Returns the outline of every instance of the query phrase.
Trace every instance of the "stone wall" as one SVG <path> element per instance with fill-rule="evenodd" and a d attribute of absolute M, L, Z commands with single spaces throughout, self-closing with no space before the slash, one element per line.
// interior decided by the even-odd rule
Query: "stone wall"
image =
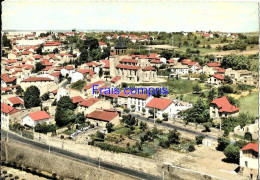
<path fill-rule="evenodd" d="M 51 173 L 55 173 L 59 176 L 65 179 L 75 179 L 90 180 L 88 179 L 97 180 L 105 180 L 109 179 L 120 180 L 124 179 L 125 180 L 131 180 L 136 179 L 122 174 L 118 174 L 104 169 L 96 167 L 80 162 L 67 158 L 57 155 L 50 153 L 49 155 L 48 151 L 38 149 L 15 142 L 9 140 L 8 143 L 2 141 L 1 160 L 3 161 L 14 162 L 19 165 L 23 164 L 24 167 L 28 166 L 31 168 L 35 168 L 39 171 L 45 171 Z"/>

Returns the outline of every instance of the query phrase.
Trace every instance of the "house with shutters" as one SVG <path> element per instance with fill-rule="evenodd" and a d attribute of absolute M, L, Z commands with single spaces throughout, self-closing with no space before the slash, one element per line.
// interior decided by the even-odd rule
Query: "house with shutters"
<path fill-rule="evenodd" d="M 22 123 L 23 125 L 27 125 L 33 127 L 34 127 L 38 124 L 40 124 L 44 122 L 46 122 L 48 125 L 50 122 L 50 120 L 51 116 L 45 111 L 36 111 L 38 112 L 33 112 L 28 114 L 23 117 L 22 118 Z"/>
<path fill-rule="evenodd" d="M 223 85 L 224 77 L 223 75 L 219 74 L 215 74 L 213 75 L 212 75 L 207 79 L 206 84 L 209 85 L 216 87 L 219 87 Z"/>
<path fill-rule="evenodd" d="M 228 97 L 223 96 L 223 97 L 215 99 L 210 103 L 210 117 L 214 119 L 219 119 L 223 118 L 230 117 L 238 116 L 239 114 L 239 108 L 233 105 L 231 105 L 227 98 Z"/>
<path fill-rule="evenodd" d="M 128 97 L 127 103 L 127 107 L 135 111 L 136 112 L 142 112 L 143 107 L 145 109 L 147 104 L 153 97 L 154 96 L 150 96 L 146 94 L 134 94 L 130 93 Z M 131 105 L 135 105 L 134 109 L 131 108 Z M 145 110 L 147 111 L 147 109 Z M 145 112 L 147 113 L 149 112 Z"/>
<path fill-rule="evenodd" d="M 15 116 L 16 113 L 21 111 L 4 103 L 1 103 L 1 129 L 9 130 L 7 129 L 9 129 L 10 119 L 13 117 L 11 116 Z"/>
<path fill-rule="evenodd" d="M 259 144 L 257 143 L 248 143 L 248 144 L 241 148 L 240 151 L 239 165 L 243 176 L 247 176 L 250 179 L 257 179 L 258 173 L 259 163 L 258 165 L 259 151 Z"/>
<path fill-rule="evenodd" d="M 107 123 L 111 123 L 115 126 L 119 125 L 120 123 L 119 118 L 119 114 L 115 111 L 117 110 L 109 109 L 97 109 L 86 116 L 86 121 L 91 121 L 89 122 L 97 126 L 101 126 L 101 127 L 105 128 Z"/>
<path fill-rule="evenodd" d="M 173 105 L 173 101 L 169 99 L 161 98 L 154 98 L 150 100 L 146 105 L 146 113 L 149 112 L 149 109 L 153 110 L 155 113 L 155 117 L 159 118 L 163 118 L 163 114 L 166 113 L 167 113 L 168 117 L 172 117 L 173 107 L 175 107 L 171 105 Z"/>
<path fill-rule="evenodd" d="M 77 109 L 76 110 L 77 112 L 84 113 L 84 115 L 86 115 L 94 111 L 98 108 L 110 108 L 110 102 L 108 101 L 102 100 L 98 98 L 91 98 L 87 99 L 83 101 L 81 101 L 78 105 Z"/>

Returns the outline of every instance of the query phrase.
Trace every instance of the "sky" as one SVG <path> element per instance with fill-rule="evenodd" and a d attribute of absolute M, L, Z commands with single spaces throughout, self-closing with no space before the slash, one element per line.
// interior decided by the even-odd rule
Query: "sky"
<path fill-rule="evenodd" d="M 255 32 L 259 30 L 258 10 L 258 6 L 257 2 L 204 2 L 200 1 L 196 2 L 151 1 L 147 2 L 123 1 L 105 1 L 101 2 L 79 1 L 75 2 L 58 1 L 54 2 L 46 1 L 7 1 L 2 2 L 2 30 L 70 30 L 74 28 L 78 30 L 117 30 L 140 31 L 160 31 L 173 32 L 184 31 L 188 32 L 197 30 L 231 32 Z"/>

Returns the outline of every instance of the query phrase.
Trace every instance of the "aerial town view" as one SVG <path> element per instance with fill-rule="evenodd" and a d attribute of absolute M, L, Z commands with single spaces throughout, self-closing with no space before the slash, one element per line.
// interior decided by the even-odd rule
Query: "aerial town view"
<path fill-rule="evenodd" d="M 258 123 L 259 111 L 259 33 L 258 2 L 193 2 L 155 1 L 151 2 L 117 1 L 90 2 L 20 1 L 3 1 L 2 6 L 1 59 L 1 180 L 45 180 L 49 179 L 66 180 L 134 180 L 140 179 L 155 180 L 258 180 L 259 132 Z"/>

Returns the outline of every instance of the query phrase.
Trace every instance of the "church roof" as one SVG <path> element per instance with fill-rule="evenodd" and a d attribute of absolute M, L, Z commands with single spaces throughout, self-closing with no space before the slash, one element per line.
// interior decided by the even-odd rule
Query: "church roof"
<path fill-rule="evenodd" d="M 120 36 L 117 41 L 115 45 L 115 49 L 126 49 L 127 47 L 126 43 L 125 42 L 121 36 Z"/>

